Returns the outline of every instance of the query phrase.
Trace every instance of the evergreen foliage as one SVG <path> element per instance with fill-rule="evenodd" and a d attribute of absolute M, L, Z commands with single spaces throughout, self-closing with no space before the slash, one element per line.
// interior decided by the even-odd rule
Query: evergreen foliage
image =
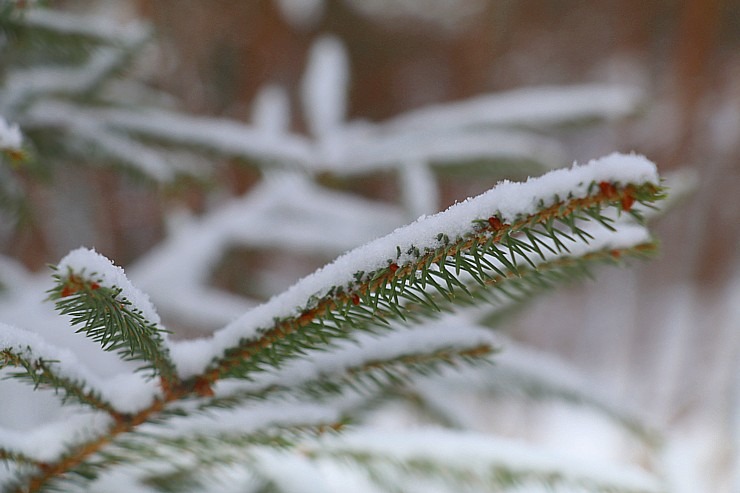
<path fill-rule="evenodd" d="M 489 491 L 531 486 L 580 488 L 587 491 L 637 493 L 661 491 L 662 485 L 652 475 L 629 468 L 579 467 L 541 451 L 456 430 L 371 437 L 362 425 L 366 412 L 396 397 L 417 405 L 441 427 L 465 428 L 463 421 L 436 402 L 428 384 L 459 376 L 468 386 L 481 377 L 488 388 L 509 387 L 535 398 L 554 398 L 592 407 L 652 444 L 652 431 L 628 412 L 580 387 L 517 365 L 496 364 L 507 344 L 494 331 L 512 308 L 545 292 L 591 276 L 596 266 L 649 256 L 657 249 L 644 224 L 644 215 L 666 196 L 651 162 L 639 156 L 613 155 L 570 170 L 561 170 L 520 184 L 504 183 L 484 194 L 409 225 L 346 254 L 267 303 L 257 306 L 210 336 L 192 341 L 173 341 L 151 302 L 107 259 L 87 248 L 72 252 L 56 266 L 48 298 L 69 327 L 134 367 L 118 381 L 106 380 L 77 360 L 72 352 L 55 347 L 30 331 L 0 324 L 0 371 L 38 391 L 53 390 L 65 407 L 92 419 L 84 428 L 69 419 L 70 434 L 43 451 L 0 430 L 0 459 L 7 467 L 2 493 L 57 491 L 208 491 L 224 476 L 234 491 L 330 491 L 319 471 L 349 463 L 372 491 L 419 491 L 426 483 Z M 51 163 L 58 148 L 51 143 L 58 128 L 69 132 L 55 143 L 88 159 L 92 148 L 157 180 L 168 181 L 180 172 L 167 158 L 175 145 L 256 161 L 261 168 L 290 163 L 310 170 L 339 172 L 304 138 L 280 130 L 267 139 L 264 128 L 155 110 L 135 111 L 110 98 L 103 88 L 122 73 L 148 35 L 145 28 L 101 29 L 99 21 L 38 10 L 22 12 L 3 6 L 0 15 L 5 40 L 18 42 L 2 68 L 0 113 L 22 126 L 29 165 Z M 393 148 L 392 138 L 358 139 L 344 157 L 378 169 L 392 161 L 403 181 L 432 180 L 430 170 L 409 159 L 404 149 L 386 156 L 380 150 Z M 424 163 L 466 162 L 467 155 L 452 156 L 432 146 L 420 154 Z M 416 145 L 450 130 L 436 128 L 429 134 L 402 130 Z M 315 113 L 314 138 L 321 144 L 327 122 Z M 390 123 L 387 128 L 414 128 L 414 114 Z M 460 312 L 481 310 L 471 323 Z M 462 106 L 439 110 L 450 119 Z M 13 176 L 10 161 L 4 161 L 0 172 Z M 429 204 L 410 204 L 413 213 Z"/>
<path fill-rule="evenodd" d="M 161 330 L 143 315 L 148 308 L 135 306 L 126 294 L 136 288 L 110 285 L 111 274 L 87 271 L 89 265 L 106 266 L 94 252 L 77 251 L 64 260 L 51 293 L 59 312 L 104 349 L 146 364 L 147 372 L 160 378 L 160 391 L 151 403 L 134 413 L 123 413 L 86 389 L 86 384 L 57 374 L 42 358 L 26 357 L 16 344 L 4 344 L 4 365 L 18 368 L 17 377 L 60 390 L 64 396 L 109 414 L 113 421 L 104 433 L 49 464 L 31 461 L 37 468 L 23 479 L 34 492 L 69 478 L 92 480 L 109 465 L 156 460 L 171 463 L 190 457 L 189 467 L 206 469 L 214 464 L 238 463 L 240 455 L 255 446 L 291 447 L 313 435 L 340 428 L 353 411 L 340 401 L 349 389 L 360 389 L 366 397 L 382 389 L 396 387 L 414 375 L 436 373 L 441 366 L 470 364 L 489 359 L 492 343 L 459 331 L 456 339 L 446 340 L 433 333 L 436 345 L 427 341 L 416 351 L 412 345 L 399 345 L 401 351 L 388 351 L 396 341 L 386 333 L 405 330 L 397 324 L 416 324 L 461 305 L 505 297 L 517 300 L 586 271 L 592 264 L 647 252 L 654 246 L 642 240 L 627 246 L 602 246 L 578 251 L 596 238 L 587 223 L 603 224 L 602 231 L 616 231 L 620 224 L 606 212 L 610 208 L 623 215 L 640 205 L 649 205 L 663 196 L 657 183 L 623 183 L 601 181 L 585 187 L 586 195 L 539 201 L 536 212 L 527 215 L 517 214 L 511 223 L 497 210 L 465 227 L 452 239 L 444 229 L 428 247 L 397 244 L 395 259 L 368 259 L 363 249 L 346 255 L 339 269 L 351 269 L 352 264 L 387 265 L 371 270 L 348 270 L 349 283 L 329 286 L 305 300 L 287 316 L 273 316 L 273 325 L 262 327 L 216 354 L 204 370 L 193 375 L 178 376 L 177 364 L 170 359 L 167 340 Z M 384 335 L 382 357 L 363 360 L 361 348 L 345 366 L 333 364 L 324 351 L 342 351 L 337 341 L 355 340 L 364 332 Z M 530 471 L 516 472 L 504 466 L 493 466 L 492 485 L 507 486 L 537 477 L 549 485 L 569 478 L 554 469 L 539 477 Z M 280 371 L 308 354 L 317 371 L 306 379 L 280 378 Z M 648 491 L 626 487 L 585 482 L 595 491 Z M 376 459 L 362 451 L 349 457 L 364 464 L 372 474 Z M 245 381 L 249 389 L 213 390 L 222 381 Z M 414 460 L 403 468 L 418 472 L 436 467 L 433 462 Z M 405 229 L 412 231 L 435 219 L 444 224 L 455 208 Z M 5 460 L 28 462 L 19 452 L 5 450 Z M 260 384 L 257 374 L 277 374 L 277 379 Z M 380 243 L 405 237 L 401 229 Z M 420 330 L 415 334 L 421 341 L 426 337 Z"/>

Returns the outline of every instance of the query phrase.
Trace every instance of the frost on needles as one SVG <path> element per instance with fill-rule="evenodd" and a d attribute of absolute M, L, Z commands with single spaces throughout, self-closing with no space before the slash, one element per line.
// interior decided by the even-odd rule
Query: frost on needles
<path fill-rule="evenodd" d="M 73 328 L 127 360 L 135 361 L 140 370 L 114 382 L 100 378 L 69 351 L 56 348 L 27 330 L 0 324 L 0 368 L 11 367 L 13 376 L 39 388 L 53 388 L 63 401 L 82 406 L 98 418 L 99 426 L 84 435 L 41 434 L 50 445 L 42 452 L 0 429 L 0 459 L 8 464 L 3 492 L 47 491 L 74 486 L 86 492 L 123 475 L 132 483 L 145 480 L 150 487 L 167 491 L 161 479 L 180 472 L 196 479 L 226 464 L 245 464 L 258 474 L 265 446 L 290 450 L 302 441 L 305 460 L 339 454 L 333 441 L 323 453 L 314 435 L 341 428 L 384 389 L 445 368 L 495 360 L 498 341 L 490 331 L 447 323 L 428 324 L 459 306 L 485 302 L 500 308 L 567 281 L 585 276 L 592 265 L 650 253 L 656 247 L 642 221 L 642 211 L 664 196 L 655 166 L 642 156 L 614 154 L 570 169 L 558 170 L 522 183 L 503 182 L 488 192 L 395 231 L 346 254 L 208 337 L 189 341 L 172 341 L 147 296 L 130 283 L 122 270 L 92 250 L 74 250 L 57 265 L 50 297 Z M 527 454 L 511 453 L 512 460 L 495 460 L 492 484 L 521 476 L 549 483 L 570 482 L 598 491 L 657 491 L 654 482 L 616 473 L 590 480 L 580 473 L 573 475 L 562 461 L 541 459 L 528 463 Z M 382 451 L 358 434 L 353 440 L 351 458 L 363 466 L 363 457 L 377 457 Z M 405 445 L 411 457 L 415 443 L 426 443 L 417 439 Z"/>

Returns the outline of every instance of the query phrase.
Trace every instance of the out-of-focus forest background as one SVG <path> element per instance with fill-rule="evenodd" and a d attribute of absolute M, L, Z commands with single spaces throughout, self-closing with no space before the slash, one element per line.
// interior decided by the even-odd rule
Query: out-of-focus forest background
<path fill-rule="evenodd" d="M 169 93 L 186 112 L 249 121 L 257 93 L 269 83 L 287 89 L 293 111 L 290 126 L 296 133 L 309 130 L 301 112 L 300 84 L 313 42 L 329 33 L 343 42 L 349 55 L 348 118 L 381 121 L 415 108 L 525 87 L 608 82 L 637 88 L 646 94 L 638 111 L 630 118 L 556 129 L 555 136 L 566 149 L 567 162 L 583 161 L 616 151 L 645 153 L 664 174 L 680 170 L 691 191 L 655 224 L 663 249 L 658 259 L 622 271 L 604 270 L 596 282 L 562 291 L 543 300 L 514 321 L 517 337 L 565 357 L 625 400 L 647 410 L 659 427 L 678 430 L 676 450 L 667 460 L 708 465 L 701 474 L 711 477 L 716 469 L 726 479 L 737 459 L 730 435 L 740 433 L 740 75 L 740 2 L 725 0 L 605 0 L 589 2 L 573 0 L 252 0 L 136 0 L 103 2 L 52 2 L 74 11 L 101 10 L 124 20 L 142 17 L 153 24 L 157 43 L 144 56 L 139 69 L 151 86 Z M 81 244 L 91 245 L 124 266 L 156 244 L 165 234 L 164 212 L 176 201 L 197 212 L 217 196 L 242 194 L 259 181 L 259 171 L 240 162 L 220 161 L 211 187 L 183 181 L 155 195 L 150 185 L 105 167 L 83 172 L 74 167 L 55 169 L 54 188 L 43 182 L 27 182 L 33 212 L 20 229 L 2 234 L 2 251 L 39 270 Z M 391 203 L 397 196 L 394 182 L 381 173 L 358 180 L 327 181 L 327 185 Z M 440 179 L 442 208 L 488 188 L 494 183 L 451 175 Z M 527 422 L 532 414 L 513 403 L 509 413 L 500 410 L 490 426 L 500 432 Z M 263 252 L 256 260 L 232 259 L 233 264 L 247 270 L 269 261 Z M 214 281 L 229 288 L 231 268 L 224 268 Z M 295 261 L 297 279 L 311 260 Z M 578 437 L 572 446 L 601 447 Z"/>

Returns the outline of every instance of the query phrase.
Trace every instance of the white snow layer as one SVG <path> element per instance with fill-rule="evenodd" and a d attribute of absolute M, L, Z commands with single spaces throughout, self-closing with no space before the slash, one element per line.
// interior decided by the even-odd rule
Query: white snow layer
<path fill-rule="evenodd" d="M 161 424 L 144 424 L 138 429 L 143 433 L 147 433 L 153 436 L 172 438 L 202 436 L 211 436 L 221 434 L 231 436 L 247 435 L 275 426 L 285 427 L 296 426 L 317 426 L 334 423 L 341 419 L 341 411 L 330 404 L 324 405 L 293 400 L 289 402 L 265 402 L 256 404 L 247 409 L 221 409 L 213 410 L 206 414 L 182 417 L 174 417 Z"/>
<path fill-rule="evenodd" d="M 275 318 L 295 315 L 311 296 L 321 296 L 334 286 L 345 286 L 353 282 L 353 274 L 359 271 L 369 272 L 386 267 L 392 260 L 402 265 L 406 258 L 396 259 L 397 246 L 405 253 L 413 244 L 422 251 L 439 247 L 438 233 L 443 233 L 453 239 L 466 233 L 474 220 L 487 218 L 497 213 L 505 223 L 538 211 L 538 202 L 543 201 L 546 206 L 555 202 L 555 196 L 581 198 L 588 196 L 590 184 L 605 181 L 625 184 L 660 183 L 655 165 L 643 156 L 616 153 L 570 169 L 559 169 L 521 183 L 503 182 L 483 194 L 454 205 L 444 212 L 428 217 L 423 217 L 415 222 L 343 255 L 327 266 L 304 278 L 284 293 L 251 310 L 218 332 L 211 338 L 188 342 L 187 348 L 175 349 L 173 356 L 183 378 L 202 372 L 212 359 L 221 355 L 225 349 L 235 346 L 242 339 L 255 339 L 261 331 L 272 326 Z M 626 240 L 619 235 L 609 237 L 611 242 L 624 246 L 645 241 L 646 234 L 643 228 L 628 228 Z"/>

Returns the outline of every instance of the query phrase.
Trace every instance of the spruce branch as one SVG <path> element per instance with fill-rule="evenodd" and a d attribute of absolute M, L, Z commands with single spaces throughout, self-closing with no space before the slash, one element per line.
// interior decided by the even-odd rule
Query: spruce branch
<path fill-rule="evenodd" d="M 547 202 L 541 198 L 539 210 L 528 214 L 517 214 L 514 220 L 506 222 L 504 217 L 493 208 L 487 217 L 477 219 L 453 238 L 444 232 L 438 234 L 435 243 L 421 248 L 415 245 L 397 246 L 395 258 L 386 259 L 385 266 L 369 270 L 355 270 L 352 280 L 342 285 L 335 285 L 324 294 L 310 295 L 295 315 L 275 317 L 272 325 L 257 328 L 258 337 L 241 339 L 236 346 L 228 347 L 198 379 L 207 385 L 223 377 L 241 377 L 280 365 L 306 351 L 320 347 L 333 340 L 351 338 L 354 332 L 380 330 L 394 320 L 404 320 L 416 310 L 429 314 L 452 308 L 462 296 L 473 297 L 463 278 L 467 276 L 482 286 L 490 286 L 507 294 L 506 285 L 509 279 L 520 279 L 540 271 L 541 263 L 556 262 L 578 244 L 588 240 L 589 233 L 581 226 L 582 222 L 594 219 L 612 229 L 612 219 L 605 213 L 610 207 L 625 212 L 631 209 L 635 203 L 651 203 L 663 197 L 660 187 L 652 182 L 622 184 L 618 182 L 595 181 L 588 185 L 586 195 L 563 200 L 556 196 Z M 649 242 L 640 240 L 643 249 L 650 249 Z M 542 282 L 542 276 L 535 274 L 535 282 Z M 618 248 L 613 248 L 614 255 L 622 255 Z M 578 254 L 571 257 L 577 261 Z"/>
<path fill-rule="evenodd" d="M 77 273 L 70 264 L 62 274 L 59 268 L 54 276 L 56 284 L 49 292 L 49 299 L 54 300 L 57 310 L 63 315 L 70 315 L 72 326 L 79 326 L 77 332 L 83 332 L 107 351 L 115 351 L 124 358 L 145 363 L 140 369 L 160 378 L 162 387 L 165 393 L 171 392 L 180 385 L 175 366 L 170 358 L 168 348 L 165 343 L 165 331 L 159 327 L 156 320 L 150 320 L 156 313 L 145 314 L 143 307 L 137 306 L 126 295 L 124 288 L 112 284 L 107 286 L 104 277 L 98 272 L 85 272 L 84 267 Z M 82 249 L 71 253 L 60 265 L 70 256 L 89 257 L 98 261 L 103 258 L 93 252 Z M 127 293 L 136 288 L 130 287 Z"/>

